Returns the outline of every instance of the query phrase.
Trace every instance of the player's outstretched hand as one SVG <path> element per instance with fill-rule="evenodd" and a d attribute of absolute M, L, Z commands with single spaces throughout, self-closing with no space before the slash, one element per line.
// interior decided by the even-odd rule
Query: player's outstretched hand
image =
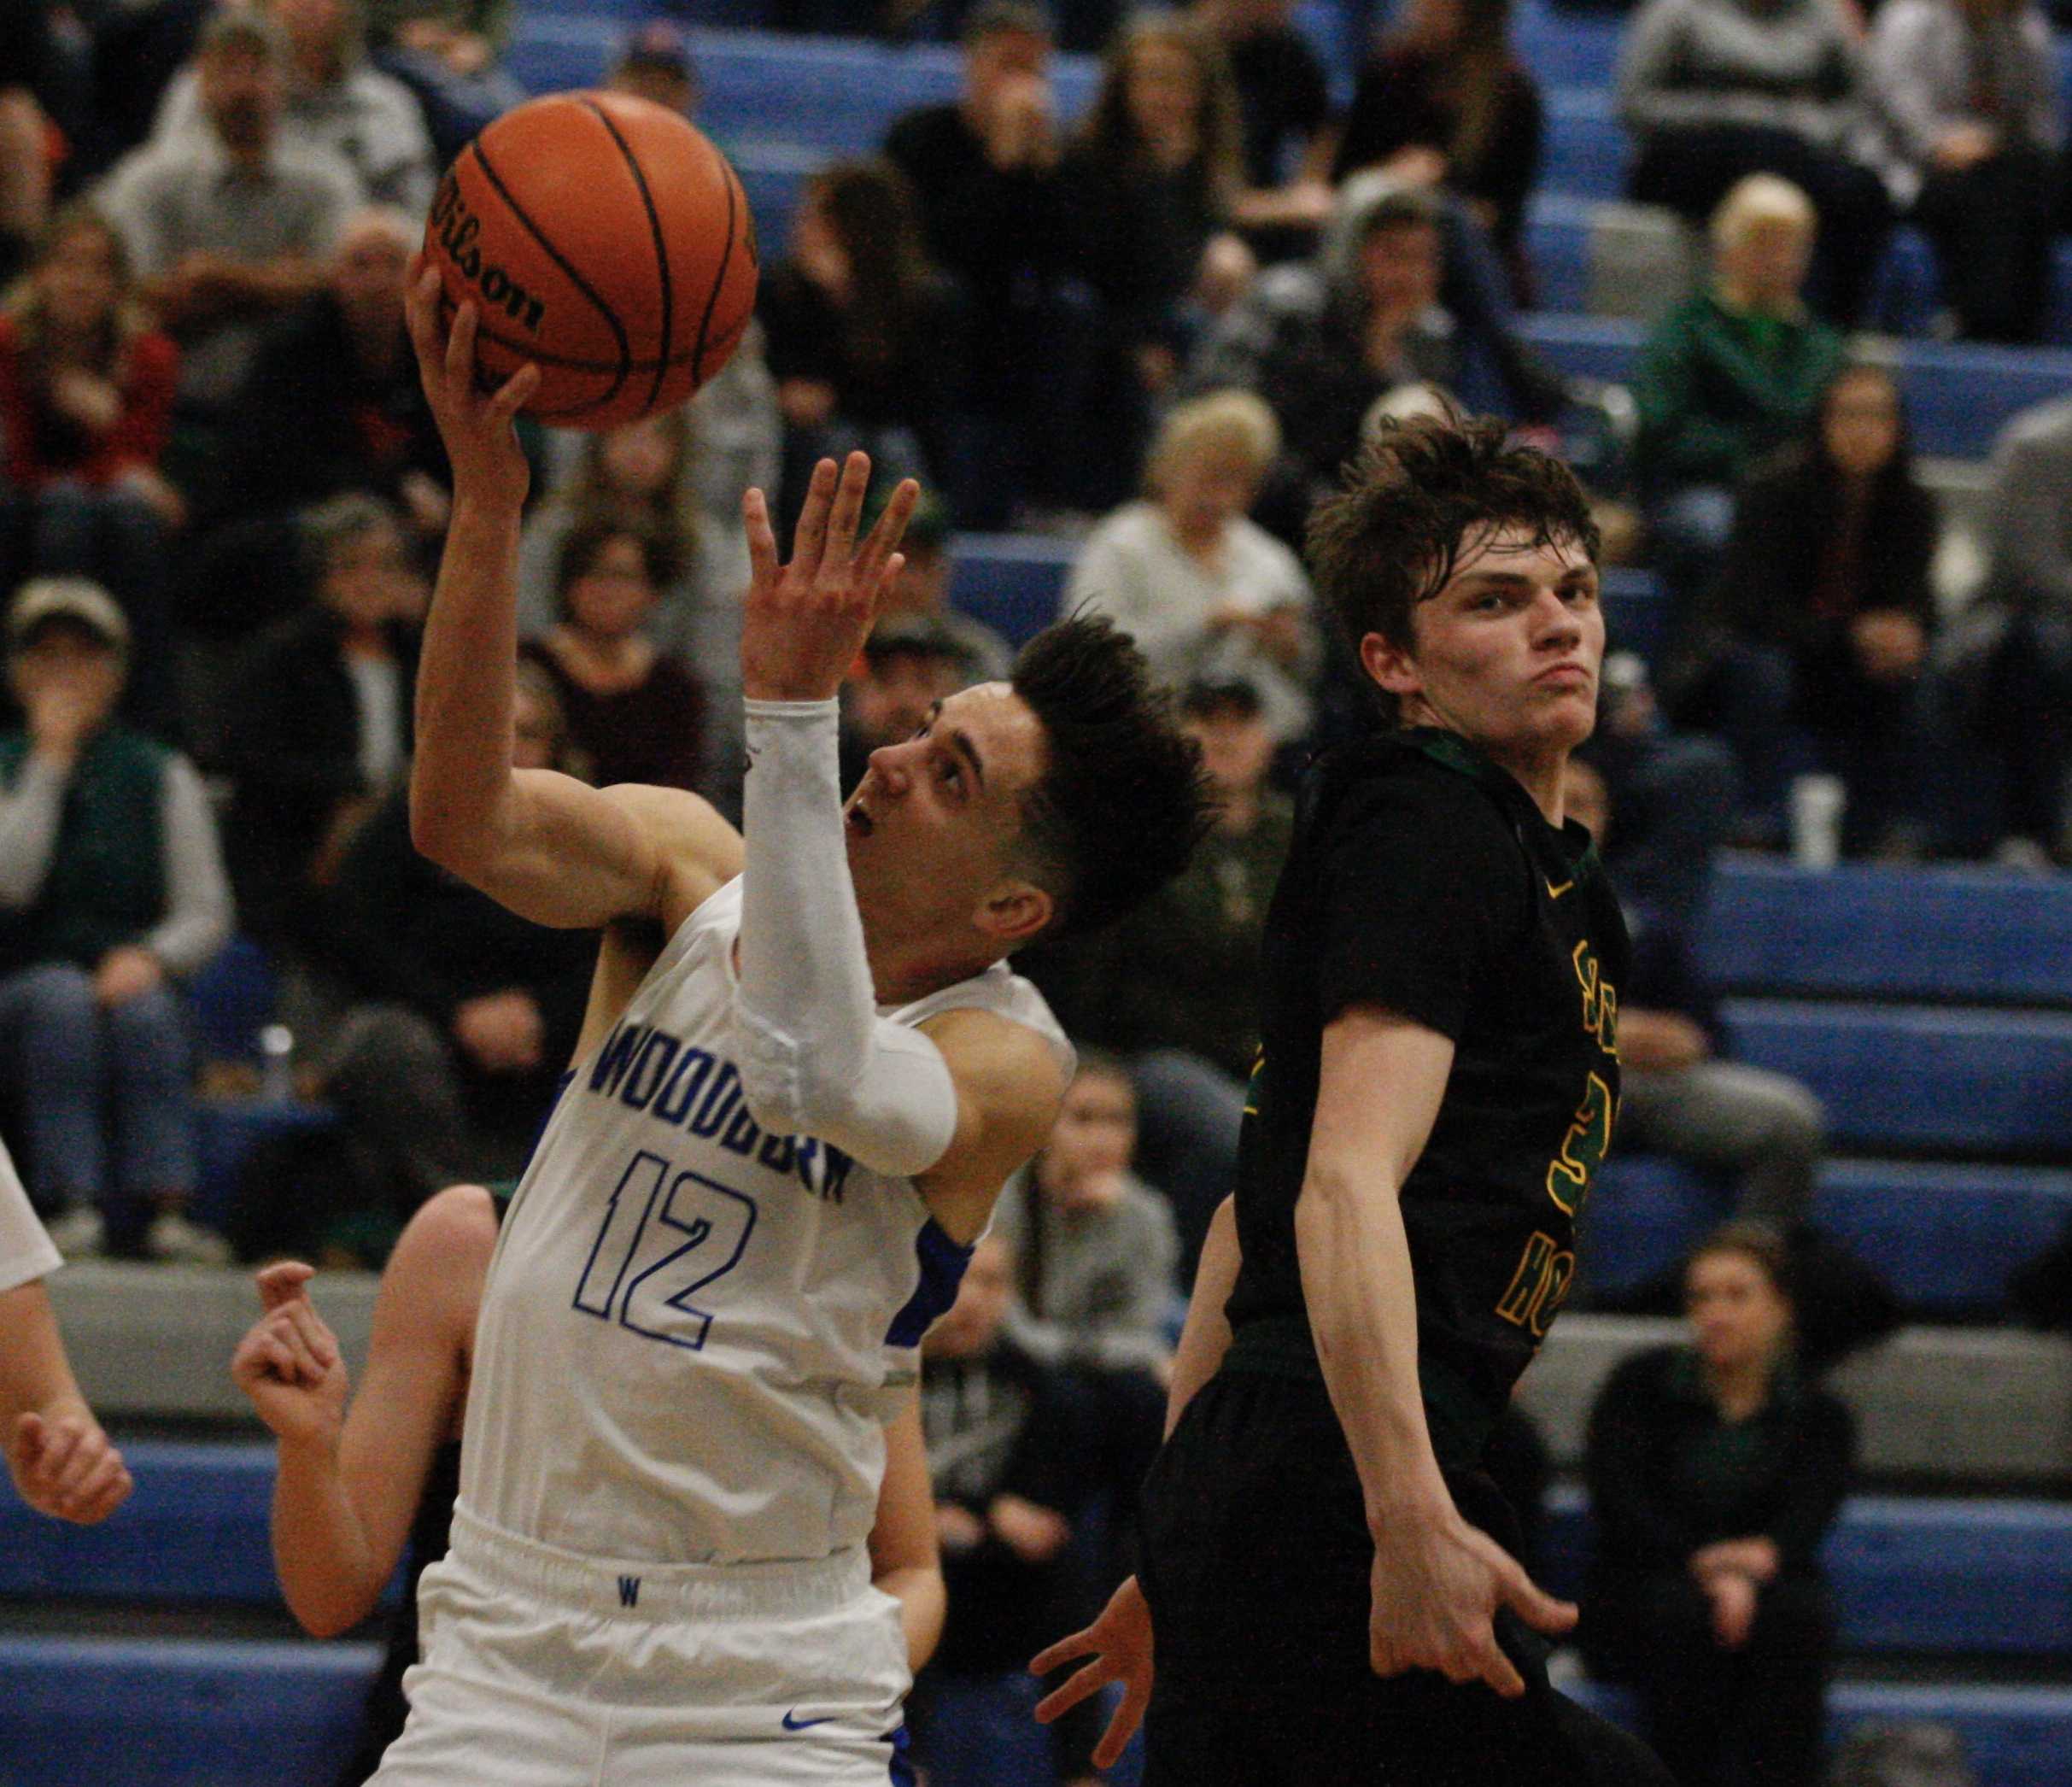
<path fill-rule="evenodd" d="M 1123 1581 L 1094 1624 L 1051 1645 L 1031 1661 L 1032 1673 L 1043 1676 L 1075 1658 L 1092 1657 L 1036 1706 L 1035 1717 L 1047 1724 L 1113 1682 L 1122 1682 L 1125 1690 L 1092 1755 L 1095 1765 L 1104 1769 L 1115 1764 L 1141 1722 L 1150 1700 L 1154 1679 L 1152 1626 L 1148 1605 L 1134 1575 Z"/>
<path fill-rule="evenodd" d="M 460 304 L 450 328 L 442 329 L 439 314 L 441 278 L 420 254 L 413 257 L 406 277 L 406 315 L 423 385 L 448 452 L 456 499 L 465 497 L 509 507 L 513 513 L 521 507 L 530 487 L 530 468 L 514 433 L 515 417 L 539 385 L 539 370 L 528 363 L 490 394 L 480 390 L 475 354 L 479 314 L 471 300 Z"/>
<path fill-rule="evenodd" d="M 743 519 L 752 572 L 745 611 L 741 653 L 744 693 L 752 699 L 822 700 L 836 695 L 905 560 L 896 549 L 920 494 L 911 478 L 898 485 L 869 535 L 858 544 L 857 536 L 871 470 L 868 456 L 857 451 L 840 469 L 828 459 L 816 466 L 795 532 L 792 560 L 781 565 L 765 499 L 760 489 L 748 489 L 743 500 Z"/>
<path fill-rule="evenodd" d="M 1575 1625 L 1577 1609 L 1544 1593 L 1502 1548 L 1449 1508 L 1427 1519 L 1402 1521 L 1378 1541 L 1371 1579 L 1370 1662 L 1377 1675 L 1387 1678 L 1416 1668 L 1436 1670 L 1457 1684 L 1480 1680 L 1507 1698 L 1524 1694 L 1525 1681 L 1497 1642 L 1493 1624 L 1497 1609 L 1508 1605 L 1529 1626 L 1548 1636 L 1563 1635 Z"/>
<path fill-rule="evenodd" d="M 282 1440 L 296 1444 L 334 1444 L 342 1430 L 348 1387 L 348 1375 L 336 1337 L 315 1310 L 307 1290 L 314 1268 L 298 1262 L 284 1262 L 262 1268 L 255 1276 L 264 1312 L 238 1345 L 231 1366 L 233 1380 L 252 1401 L 261 1420 Z"/>
<path fill-rule="evenodd" d="M 90 1414 L 81 1410 L 46 1415 L 26 1411 L 18 1417 L 6 1445 L 9 1472 L 22 1500 L 42 1514 L 86 1526 L 106 1519 L 129 1497 L 133 1482 L 119 1450 Z"/>

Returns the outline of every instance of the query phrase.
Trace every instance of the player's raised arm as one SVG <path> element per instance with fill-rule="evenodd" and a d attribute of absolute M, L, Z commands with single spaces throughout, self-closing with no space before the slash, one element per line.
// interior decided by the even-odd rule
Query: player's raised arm
<path fill-rule="evenodd" d="M 1375 1550 L 1369 1660 L 1384 1677 L 1414 1668 L 1437 1669 L 1454 1683 L 1482 1679 L 1505 1696 L 1522 1694 L 1525 1684 L 1494 1637 L 1493 1614 L 1507 1603 L 1538 1630 L 1560 1633 L 1573 1624 L 1574 1610 L 1540 1591 L 1514 1560 L 1458 1514 L 1433 1454 L 1419 1379 L 1415 1291 L 1400 1191 L 1424 1149 L 1444 1094 L 1455 1051 L 1446 1035 L 1388 1011 L 1354 1005 L 1325 1028 L 1311 1144 L 1294 1224 L 1302 1280 L 1321 1368 L 1359 1474 Z"/>
<path fill-rule="evenodd" d="M 518 541 L 530 472 L 515 435 L 514 419 L 538 382 L 536 368 L 524 366 L 490 395 L 476 388 L 476 311 L 465 303 L 443 334 L 438 324 L 438 273 L 413 262 L 406 308 L 422 380 L 454 474 L 453 513 L 420 656 L 411 797 L 413 840 L 424 854 L 526 917 L 547 924 L 586 928 L 633 916 L 676 921 L 732 872 L 733 831 L 697 796 L 658 790 L 597 790 L 553 771 L 512 770 Z"/>

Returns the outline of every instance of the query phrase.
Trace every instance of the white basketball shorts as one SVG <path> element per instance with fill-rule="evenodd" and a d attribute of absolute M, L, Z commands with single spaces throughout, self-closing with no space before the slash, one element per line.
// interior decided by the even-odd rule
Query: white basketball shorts
<path fill-rule="evenodd" d="M 915 1778 L 906 1763 L 902 1704 L 910 1680 L 898 1602 L 872 1587 L 863 1549 L 822 1561 L 713 1567 L 622 1564 L 566 1553 L 499 1530 L 456 1508 L 448 1556 L 424 1571 L 420 1589 L 421 1661 L 403 1679 L 411 1708 L 404 1731 L 387 1752 L 373 1787 L 904 1787 Z"/>

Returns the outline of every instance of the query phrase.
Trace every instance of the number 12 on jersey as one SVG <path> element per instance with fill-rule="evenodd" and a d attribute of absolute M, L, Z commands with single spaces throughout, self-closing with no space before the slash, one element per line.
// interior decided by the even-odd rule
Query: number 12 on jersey
<path fill-rule="evenodd" d="M 692 1350 L 704 1347 L 713 1317 L 688 1300 L 738 1264 L 755 1223 L 758 1208 L 753 1199 L 691 1170 L 674 1174 L 670 1160 L 642 1150 L 631 1159 L 613 1192 L 573 1298 L 576 1309 L 644 1336 Z"/>

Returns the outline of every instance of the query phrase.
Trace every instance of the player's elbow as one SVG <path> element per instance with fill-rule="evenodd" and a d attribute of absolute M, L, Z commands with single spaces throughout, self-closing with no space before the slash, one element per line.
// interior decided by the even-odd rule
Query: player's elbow
<path fill-rule="evenodd" d="M 379 1597 L 379 1584 L 370 1587 L 360 1584 L 339 1582 L 319 1585 L 284 1583 L 284 1597 L 298 1624 L 312 1638 L 326 1639 L 339 1637 L 351 1631 L 372 1614 Z"/>

